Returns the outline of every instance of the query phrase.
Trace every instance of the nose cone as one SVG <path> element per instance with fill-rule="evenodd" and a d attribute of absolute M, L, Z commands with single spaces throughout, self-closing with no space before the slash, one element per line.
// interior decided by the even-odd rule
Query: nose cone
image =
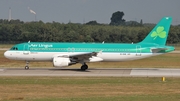
<path fill-rule="evenodd" d="M 8 51 L 7 50 L 4 54 L 5 57 L 8 58 L 9 58 L 10 55 Z"/>

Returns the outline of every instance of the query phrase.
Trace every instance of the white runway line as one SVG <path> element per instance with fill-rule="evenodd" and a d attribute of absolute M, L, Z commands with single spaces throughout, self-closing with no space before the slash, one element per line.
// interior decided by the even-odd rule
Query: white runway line
<path fill-rule="evenodd" d="M 5 69 L 0 69 L 0 72 L 3 72 L 4 70 Z"/>
<path fill-rule="evenodd" d="M 132 69 L 131 73 L 129 74 L 132 76 L 145 76 L 145 75 L 149 77 L 158 77 L 162 76 L 171 77 L 179 77 L 180 75 L 180 69 L 163 69 L 161 68 L 157 69 L 159 68 L 155 69 L 144 69 L 140 68 L 142 69 L 138 68 L 140 69 L 137 68 L 136 69 Z"/>
<path fill-rule="evenodd" d="M 35 68 L 27 70 L 17 68 L 9 69 L 11 68 L 7 68 L 5 69 L 0 69 L 0 76 L 78 76 L 89 77 L 87 76 L 100 77 L 102 76 L 107 77 L 180 77 L 180 69 L 162 68 L 135 68 L 129 69 L 131 68 L 126 69 L 118 68 L 99 68 L 89 69 L 86 71 L 82 71 L 78 69 L 68 68 L 69 69 L 64 69 L 40 68 Z"/>

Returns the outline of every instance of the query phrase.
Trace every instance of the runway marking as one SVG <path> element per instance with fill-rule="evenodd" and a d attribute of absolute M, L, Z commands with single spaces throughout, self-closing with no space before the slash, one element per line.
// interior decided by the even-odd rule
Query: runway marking
<path fill-rule="evenodd" d="M 99 68 L 89 69 L 86 71 L 82 71 L 79 69 L 74 69 L 68 68 L 64 69 L 44 68 L 31 68 L 33 69 L 26 70 L 19 68 L 9 68 L 5 69 L 0 69 L 0 76 L 79 76 L 86 77 L 90 76 L 97 77 L 95 76 L 104 77 L 102 76 L 107 77 L 163 77 L 180 77 L 180 69 L 173 69 L 155 68 L 134 68 L 130 69 L 114 68 Z"/>
<path fill-rule="evenodd" d="M 0 72 L 3 72 L 4 70 L 5 69 L 0 69 Z"/>
<path fill-rule="evenodd" d="M 141 68 L 137 69 L 138 68 L 134 69 L 133 69 L 130 74 L 130 75 L 135 76 L 145 76 L 145 75 L 149 77 L 160 77 L 164 76 L 169 77 L 180 77 L 180 69 L 166 69 L 162 68 L 164 69 L 161 68 L 157 69 L 159 68 L 155 69 L 156 68 L 152 69 L 153 68 L 149 69 L 139 69 Z"/>

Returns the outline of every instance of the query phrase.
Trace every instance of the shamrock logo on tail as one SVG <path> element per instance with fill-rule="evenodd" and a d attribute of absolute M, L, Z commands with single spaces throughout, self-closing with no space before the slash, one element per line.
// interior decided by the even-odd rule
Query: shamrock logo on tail
<path fill-rule="evenodd" d="M 156 30 L 157 31 L 154 31 L 151 35 L 151 37 L 154 37 L 154 41 L 157 37 L 164 38 L 166 37 L 166 31 L 164 31 L 164 27 L 163 26 L 159 26 Z"/>

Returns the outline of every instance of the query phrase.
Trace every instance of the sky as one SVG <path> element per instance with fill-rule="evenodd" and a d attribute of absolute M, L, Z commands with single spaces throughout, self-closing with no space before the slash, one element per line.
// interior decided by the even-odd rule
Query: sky
<path fill-rule="evenodd" d="M 25 22 L 34 21 L 35 19 L 35 14 L 36 16 L 36 20 L 38 21 L 40 20 L 44 22 L 49 22 L 56 21 L 54 22 L 66 23 L 70 22 L 75 23 L 87 23 L 87 22 L 96 20 L 99 23 L 109 24 L 111 20 L 110 19 L 113 13 L 117 11 L 121 11 L 125 14 L 123 18 L 127 21 L 135 21 L 140 22 L 141 18 L 143 21 L 143 23 L 157 23 L 162 17 L 166 16 L 170 16 L 173 18 L 172 25 L 176 25 L 180 24 L 180 0 L 0 0 L 0 19 L 8 19 L 9 13 L 9 8 L 11 8 L 11 13 L 12 19 L 18 19 Z M 29 10 L 33 11 L 35 12 L 29 12 L 31 11 Z"/>

